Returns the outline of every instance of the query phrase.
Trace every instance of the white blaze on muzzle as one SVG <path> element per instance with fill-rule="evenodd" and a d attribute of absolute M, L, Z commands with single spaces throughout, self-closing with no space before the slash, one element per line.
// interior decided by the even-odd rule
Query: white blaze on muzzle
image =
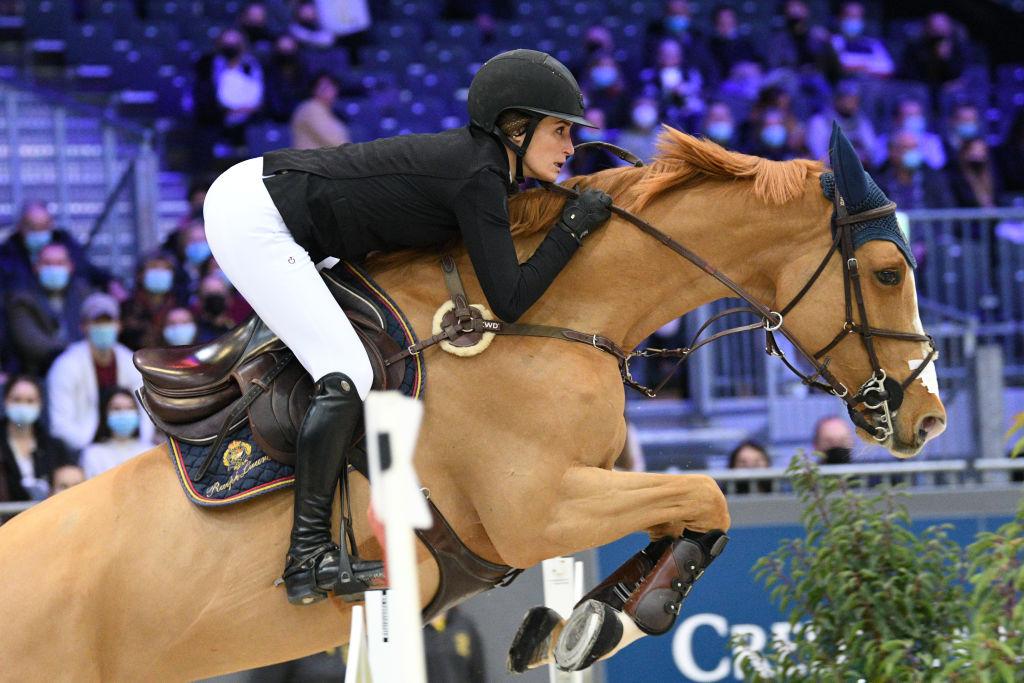
<path fill-rule="evenodd" d="M 939 390 L 937 375 L 934 363 L 930 363 L 921 373 L 917 378 L 924 386 L 928 392 L 938 396 Z M 912 372 L 918 368 L 924 362 L 924 359 L 914 359 L 907 362 Z"/>

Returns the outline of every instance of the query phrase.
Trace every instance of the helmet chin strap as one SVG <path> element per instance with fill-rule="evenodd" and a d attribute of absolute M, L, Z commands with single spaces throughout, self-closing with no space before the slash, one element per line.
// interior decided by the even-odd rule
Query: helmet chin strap
<path fill-rule="evenodd" d="M 494 131 L 504 144 L 512 150 L 516 156 L 515 182 L 520 183 L 524 182 L 523 167 L 523 161 L 528 147 L 539 123 L 541 119 L 535 116 L 530 119 L 524 132 L 525 136 L 522 144 L 518 145 L 507 136 L 499 127 L 495 126 Z"/>

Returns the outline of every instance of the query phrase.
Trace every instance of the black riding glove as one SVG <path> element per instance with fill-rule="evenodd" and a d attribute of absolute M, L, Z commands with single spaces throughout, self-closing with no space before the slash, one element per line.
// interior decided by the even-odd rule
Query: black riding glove
<path fill-rule="evenodd" d="M 577 242 L 581 242 L 590 232 L 605 223 L 611 216 L 609 208 L 612 203 L 612 197 L 600 190 L 591 188 L 585 190 L 576 198 L 571 198 L 566 201 L 561 217 L 556 226 L 568 232 Z"/>

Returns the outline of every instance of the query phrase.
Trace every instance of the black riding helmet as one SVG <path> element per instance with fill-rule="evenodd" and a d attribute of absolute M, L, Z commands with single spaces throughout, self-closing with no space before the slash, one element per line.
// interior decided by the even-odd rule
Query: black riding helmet
<path fill-rule="evenodd" d="M 552 116 L 587 127 L 598 127 L 583 117 L 584 110 L 582 93 L 577 82 L 569 70 L 555 58 L 543 52 L 526 49 L 516 49 L 495 56 L 482 65 L 472 80 L 468 95 L 468 108 L 471 124 L 497 137 L 516 154 L 516 181 L 522 182 L 522 161 L 538 124 L 545 116 Z M 518 110 L 532 115 L 522 145 L 516 145 L 497 125 L 498 117 L 507 110 Z"/>

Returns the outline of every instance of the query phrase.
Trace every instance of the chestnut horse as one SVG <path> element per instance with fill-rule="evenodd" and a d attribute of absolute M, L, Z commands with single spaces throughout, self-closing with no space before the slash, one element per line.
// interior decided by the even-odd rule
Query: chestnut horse
<path fill-rule="evenodd" d="M 0 529 L 0 660 L 4 677 L 13 680 L 190 680 L 284 661 L 344 644 L 349 630 L 349 605 L 337 598 L 307 607 L 291 606 L 275 583 L 288 542 L 293 494 L 279 491 L 227 509 L 202 509 L 187 501 L 163 445 L 25 512 Z M 492 561 L 526 569 L 546 558 L 593 548 L 643 529 L 654 537 L 729 527 L 727 504 L 714 480 L 705 476 L 610 471 L 625 439 L 624 394 L 615 358 L 583 344 L 528 337 L 499 337 L 481 355 L 463 359 L 434 348 L 426 352 L 429 380 L 415 462 L 422 483 L 462 540 L 477 554 Z M 833 241 L 829 229 L 833 208 L 818 182 L 824 167 L 808 160 L 776 162 L 726 151 L 712 143 L 666 128 L 657 161 L 647 168 L 617 168 L 577 179 L 582 187 L 597 187 L 725 272 L 764 304 L 781 306 L 799 291 Z M 621 218 L 594 233 L 527 316 L 529 321 L 601 334 L 630 349 L 665 323 L 730 293 L 723 286 Z M 871 241 L 857 250 L 871 325 L 920 332 L 913 272 L 892 242 Z M 448 298 L 435 255 L 396 256 L 369 265 L 371 273 L 404 310 L 421 338 L 428 337 L 433 313 Z M 807 348 L 823 348 L 842 327 L 845 313 L 840 262 L 834 258 L 802 302 L 785 319 L 786 329 Z M 912 456 L 945 425 L 944 405 L 922 379 L 908 385 L 886 446 L 898 457 Z M 510 209 L 520 256 L 531 254 L 559 212 L 564 198 L 538 189 L 513 198 Z M 832 348 L 829 368 L 844 385 L 857 388 L 872 372 L 863 345 L 854 340 Z M 876 338 L 877 359 L 897 379 L 928 353 L 924 343 Z M 424 604 L 437 590 L 437 567 L 422 545 L 419 560 Z M 454 251 L 471 301 L 485 301 L 465 251 Z M 380 552 L 366 521 L 357 514 L 356 537 L 367 556 Z M 368 493 L 365 479 L 353 477 L 353 510 L 366 510 Z M 895 270 L 899 281 L 871 276 Z"/>

